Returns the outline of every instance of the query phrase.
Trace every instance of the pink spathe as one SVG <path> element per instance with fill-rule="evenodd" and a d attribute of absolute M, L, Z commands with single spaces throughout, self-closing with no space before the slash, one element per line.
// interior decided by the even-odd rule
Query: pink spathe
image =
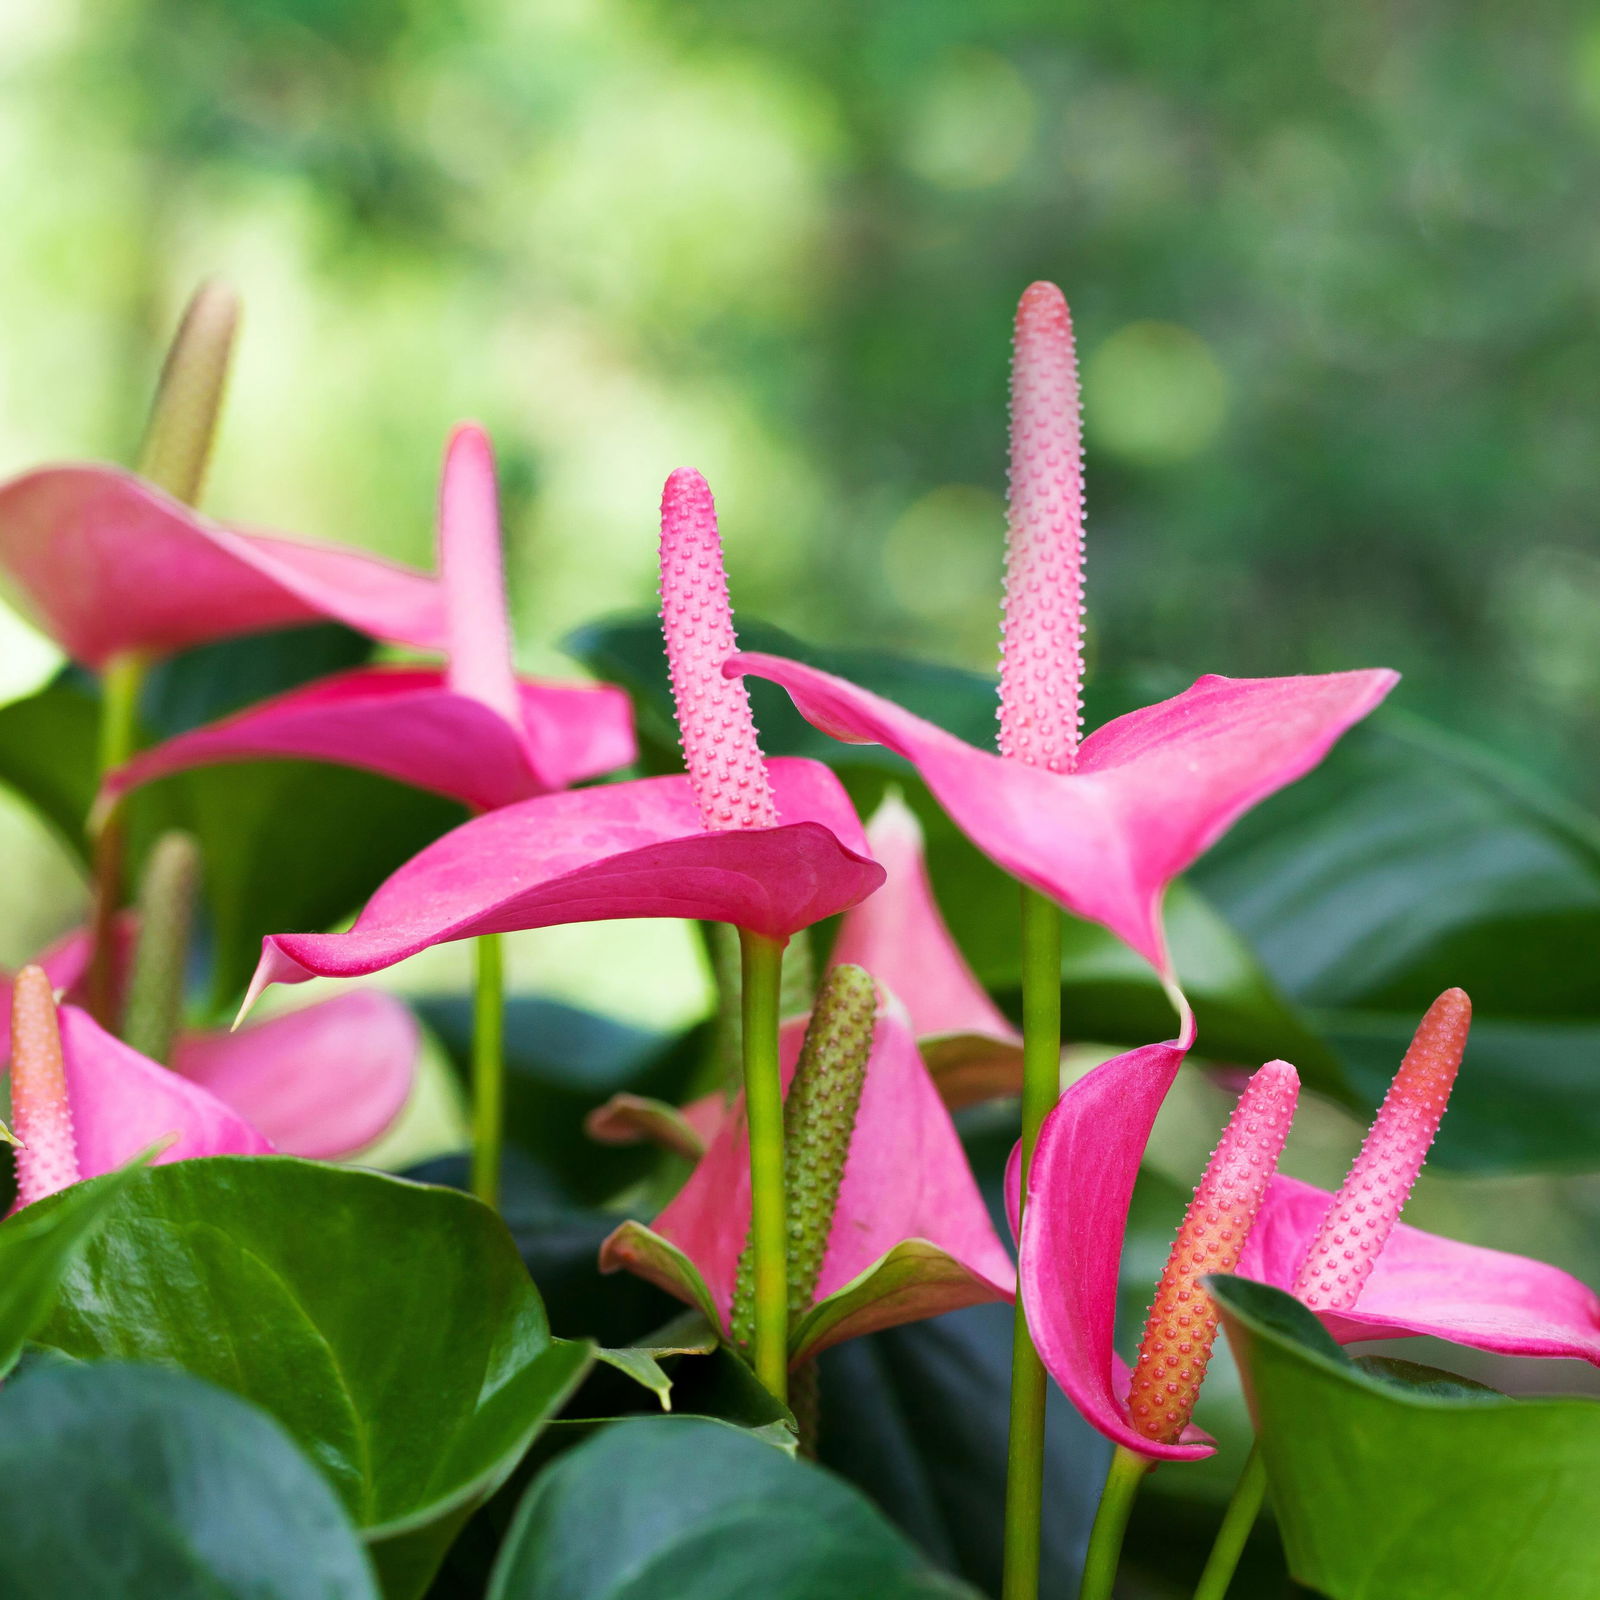
<path fill-rule="evenodd" d="M 131 473 L 106 466 L 73 464 L 36 469 L 0 486 L 0 560 L 47 631 L 75 659 L 97 669 L 122 651 L 165 653 L 223 637 L 334 619 L 380 639 L 427 649 L 441 648 L 445 632 L 444 606 L 438 583 L 420 572 L 350 549 L 239 530 L 204 518 Z"/>
<path fill-rule="evenodd" d="M 678 469 L 668 477 L 661 501 L 660 577 L 663 630 L 677 717 L 688 777 L 708 829 L 775 827 L 778 818 L 744 683 L 723 676 L 721 665 L 737 648 L 714 499 L 703 477 L 691 469 Z"/>
<path fill-rule="evenodd" d="M 504 590 L 493 456 L 484 432 L 470 424 L 456 428 L 447 447 L 440 489 L 438 543 L 448 624 L 445 667 L 367 667 L 333 675 L 156 746 L 111 774 L 102 791 L 101 805 L 153 779 L 199 766 L 254 759 L 299 758 L 357 767 L 460 800 L 477 811 L 490 810 L 602 775 L 632 761 L 636 753 L 630 702 L 616 687 L 519 679 L 513 672 Z"/>

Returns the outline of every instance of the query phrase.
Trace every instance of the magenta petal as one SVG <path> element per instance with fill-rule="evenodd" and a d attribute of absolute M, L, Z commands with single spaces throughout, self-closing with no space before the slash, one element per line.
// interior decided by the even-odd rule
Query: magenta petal
<path fill-rule="evenodd" d="M 420 1046 L 419 1030 L 407 1006 L 387 994 L 368 989 L 347 993 L 233 1032 L 190 1034 L 179 1042 L 174 1068 L 237 1112 L 284 1153 L 315 1159 L 339 1159 L 370 1145 L 394 1122 L 410 1095 Z"/>
<path fill-rule="evenodd" d="M 157 1164 L 201 1156 L 273 1153 L 273 1145 L 233 1110 L 202 1087 L 144 1057 L 101 1029 L 88 1014 L 69 1004 L 59 1011 L 66 1079 L 80 1170 L 85 1178 L 109 1172 L 155 1144 L 175 1135 L 175 1139 L 156 1159 Z"/>
<path fill-rule="evenodd" d="M 170 651 L 211 639 L 332 618 L 379 638 L 434 650 L 444 643 L 444 605 L 437 582 L 421 573 L 353 550 L 237 531 L 206 520 L 127 472 L 95 465 L 70 465 L 35 470 L 0 487 L 0 559 L 52 635 L 75 658 L 97 668 L 124 650 Z"/>
<path fill-rule="evenodd" d="M 1106 1437 L 1147 1457 L 1180 1460 L 1206 1456 L 1212 1449 L 1205 1443 L 1156 1444 L 1132 1427 L 1125 1405 L 1129 1369 L 1114 1357 L 1113 1341 L 1120 1262 L 1128 1212 L 1138 1171 L 1157 1114 L 1186 1053 L 1176 1043 L 1144 1046 L 1107 1061 L 1071 1086 L 1045 1121 L 1033 1159 L 1020 1239 L 1020 1285 L 1034 1341 L 1044 1364 L 1087 1421 Z M 1016 1160 L 1008 1180 L 1008 1205 L 1015 1226 L 1017 1203 Z"/>
<path fill-rule="evenodd" d="M 1010 1258 L 994 1231 L 956 1132 L 902 1020 L 880 1013 L 832 1229 L 818 1282 L 815 1338 L 800 1330 L 800 1350 L 809 1355 L 851 1336 L 985 1299 L 1010 1299 L 1016 1281 Z M 738 1260 L 749 1230 L 750 1204 L 747 1134 L 741 1101 L 724 1121 L 685 1186 L 658 1218 L 653 1230 L 693 1262 L 727 1326 Z M 785 1023 L 782 1039 L 785 1086 L 793 1072 L 805 1032 L 805 1018 Z M 903 1253 L 878 1286 L 857 1281 L 912 1240 L 925 1248 Z M 858 1288 L 844 1317 L 829 1317 L 826 1302 Z M 640 1265 L 625 1257 L 610 1264 Z"/>
<path fill-rule="evenodd" d="M 1454 1241 L 1401 1223 L 1390 1237 L 1352 1310 L 1317 1314 L 1341 1344 L 1410 1334 L 1427 1335 L 1505 1355 L 1570 1357 L 1600 1364 L 1600 1298 L 1580 1281 L 1556 1267 L 1526 1257 Z M 1239 1274 L 1288 1290 L 1334 1196 L 1319 1188 L 1279 1174 L 1274 1180 L 1239 1265 Z"/>
<path fill-rule="evenodd" d="M 866 690 L 799 663 L 758 653 L 732 657 L 725 670 L 767 677 L 787 689 L 801 713 L 819 729 L 841 740 L 881 743 L 912 763 L 961 830 L 1002 868 L 1088 919 L 1104 925 L 1164 972 L 1168 966 L 1159 914 L 1167 884 L 1253 804 L 1311 769 L 1343 731 L 1377 706 L 1398 678 L 1386 669 L 1255 681 L 1204 676 L 1182 695 L 1110 722 L 1083 743 L 1075 772 L 1058 774 L 982 751 Z"/>
<path fill-rule="evenodd" d="M 882 883 L 883 870 L 871 861 L 858 819 L 840 783 L 822 764 L 792 757 L 769 764 L 783 825 L 769 829 L 706 832 L 686 777 L 670 776 L 545 796 L 475 818 L 427 847 L 382 884 L 347 934 L 280 934 L 266 939 L 251 995 L 272 981 L 300 982 L 310 975 L 355 977 L 379 970 L 435 944 L 485 933 L 618 918 L 663 917 L 717 919 L 779 940 L 854 903 Z"/>
<path fill-rule="evenodd" d="M 103 794 L 109 798 L 157 778 L 194 767 L 252 759 L 299 758 L 357 767 L 455 798 L 478 810 L 492 810 L 598 774 L 633 759 L 631 712 L 622 692 L 604 687 L 522 684 L 519 688 L 527 727 L 519 731 L 478 700 L 448 689 L 443 671 L 427 668 L 363 668 L 326 678 L 148 750 L 110 776 Z"/>
<path fill-rule="evenodd" d="M 957 947 L 939 911 L 925 864 L 921 829 L 914 814 L 897 795 L 888 796 L 869 821 L 865 832 L 874 857 L 887 873 L 883 888 L 844 914 L 830 960 L 863 966 L 905 1006 L 916 1036 L 979 1035 L 1015 1043 L 1021 1037 L 986 994 Z"/>

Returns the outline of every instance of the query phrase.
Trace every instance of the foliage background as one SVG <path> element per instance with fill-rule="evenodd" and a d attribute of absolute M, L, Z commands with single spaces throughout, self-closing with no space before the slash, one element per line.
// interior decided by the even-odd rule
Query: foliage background
<path fill-rule="evenodd" d="M 1061 282 L 1079 323 L 1089 455 L 1091 649 L 1107 673 L 1276 673 L 1387 663 L 1406 673 L 1399 704 L 1482 742 L 1592 810 L 1600 801 L 1600 548 L 1593 511 L 1600 391 L 1600 23 L 1575 4 L 1355 5 L 1318 15 L 1269 5 L 1096 7 L 1073 0 L 864 0 L 850 7 L 632 0 L 9 0 L 0 10 L 0 295 L 0 474 L 52 457 L 131 458 L 161 343 L 195 279 L 219 271 L 243 291 L 246 325 L 207 509 L 243 521 L 428 560 L 437 457 L 450 422 L 476 415 L 499 442 L 523 665 L 567 670 L 558 642 L 580 622 L 652 603 L 658 489 L 674 465 L 701 466 L 719 493 L 738 607 L 819 644 L 873 644 L 980 670 L 992 665 L 1001 555 L 1005 371 L 1010 307 L 1032 277 Z M 517 986 L 662 1028 L 694 1020 L 709 990 L 685 931 L 655 924 L 566 930 L 516 940 Z M 1416 1220 L 1560 1261 L 1595 1280 L 1600 1186 L 1579 1175 L 1425 1182 Z M 0 962 L 15 963 L 79 914 L 76 873 L 39 825 L 7 799 L 0 808 Z M 1169 1210 L 1207 1149 L 1223 1102 L 1198 1078 L 1177 1096 L 1154 1154 Z M 1342 1169 L 1356 1124 L 1327 1105 L 1307 1118 L 1296 1170 L 1324 1182 Z M 24 625 L 0 615 L 0 693 L 25 693 L 57 664 Z M 413 992 L 458 990 L 465 957 L 445 949 L 399 975 Z M 414 1118 L 412 1156 L 452 1142 L 447 1105 Z M 1129 1264 L 1154 1276 L 1165 1213 Z"/>

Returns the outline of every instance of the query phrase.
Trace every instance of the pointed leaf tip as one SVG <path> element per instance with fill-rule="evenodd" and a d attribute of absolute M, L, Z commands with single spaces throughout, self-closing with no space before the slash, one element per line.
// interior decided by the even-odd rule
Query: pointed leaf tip
<path fill-rule="evenodd" d="M 668 477 L 661 501 L 660 568 L 663 630 L 681 738 L 690 783 L 709 830 L 776 827 L 778 817 L 769 778 L 760 750 L 744 681 L 724 674 L 724 664 L 737 650 L 726 575 L 713 497 L 701 473 L 682 467 Z"/>
<path fill-rule="evenodd" d="M 1263 1203 L 1294 1116 L 1299 1088 L 1298 1072 L 1286 1062 L 1273 1061 L 1254 1074 L 1241 1095 L 1185 1215 L 1155 1295 L 1129 1389 L 1128 1406 L 1132 1425 L 1153 1442 L 1177 1444 L 1188 1425 L 1207 1369 L 1218 1326 L 1218 1308 L 1199 1281 L 1207 1275 L 1233 1272 Z"/>
<path fill-rule="evenodd" d="M 1454 987 L 1441 994 L 1424 1015 L 1358 1155 L 1318 1229 L 1295 1280 L 1294 1293 L 1317 1311 L 1346 1310 L 1354 1306 L 1401 1214 L 1439 1128 L 1464 1053 L 1471 1022 L 1471 1002 L 1465 991 Z"/>

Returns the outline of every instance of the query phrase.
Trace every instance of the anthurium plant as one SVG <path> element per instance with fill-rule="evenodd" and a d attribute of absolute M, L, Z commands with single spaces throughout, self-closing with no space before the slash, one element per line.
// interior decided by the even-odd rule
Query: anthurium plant
<path fill-rule="evenodd" d="M 998 682 L 865 649 L 825 651 L 741 616 L 707 479 L 683 466 L 639 517 L 659 529 L 660 615 L 584 629 L 567 676 L 533 680 L 515 667 L 494 447 L 463 422 L 445 441 L 433 575 L 331 544 L 212 519 L 200 503 L 240 317 L 226 287 L 202 288 L 174 337 L 139 461 L 41 466 L 0 487 L 0 567 L 7 594 L 61 649 L 59 677 L 0 710 L 0 784 L 82 863 L 85 898 L 33 909 L 0 982 L 10 1188 L 0 1241 L 0 1593 L 50 1600 L 235 1596 L 261 1600 L 688 1600 L 692 1597 L 1283 1596 L 1292 1582 L 1336 1600 L 1580 1600 L 1600 1594 L 1600 1250 L 1572 1177 L 1600 1167 L 1600 824 L 1424 728 L 1393 671 L 1351 659 L 1315 676 L 1215 677 L 1146 704 L 1112 663 L 1085 675 L 1084 480 L 1073 320 L 1059 288 L 1032 284 L 1015 312 L 1006 580 Z M 522 936 L 627 922 L 655 943 L 603 945 L 625 990 L 635 947 L 704 957 L 676 1032 L 581 1008 L 517 978 Z M 466 942 L 472 977 L 449 993 L 412 975 Z M 1452 863 L 1433 838 L 1451 805 L 1471 811 Z M 1547 925 L 1553 875 L 1566 885 L 1557 939 Z M 1084 737 L 1085 694 L 1109 713 Z"/>

